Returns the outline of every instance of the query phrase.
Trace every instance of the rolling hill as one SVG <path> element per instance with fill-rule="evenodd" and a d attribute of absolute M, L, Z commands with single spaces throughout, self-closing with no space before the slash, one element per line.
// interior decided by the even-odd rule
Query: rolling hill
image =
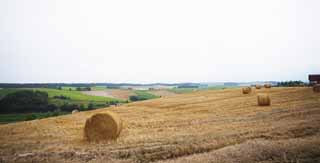
<path fill-rule="evenodd" d="M 130 103 L 122 106 L 77 113 L 70 115 L 18 123 L 0 125 L 0 159 L 5 162 L 122 162 L 176 162 L 180 163 L 191 162 L 297 162 L 320 162 L 320 94 L 314 93 L 311 88 L 302 87 L 300 88 L 276 88 L 256 90 L 251 94 L 243 95 L 240 89 L 211 90 L 195 92 L 139 102 Z M 124 124 L 124 128 L 119 138 L 115 141 L 103 143 L 88 143 L 83 140 L 83 128 L 86 119 L 95 113 L 102 113 L 108 110 L 118 113 Z M 256 95 L 260 92 L 269 92 L 273 105 L 264 107 L 257 106 Z"/>

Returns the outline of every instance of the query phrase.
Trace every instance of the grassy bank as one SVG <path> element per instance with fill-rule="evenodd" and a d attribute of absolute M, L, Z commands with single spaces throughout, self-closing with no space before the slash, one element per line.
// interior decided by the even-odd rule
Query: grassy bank
<path fill-rule="evenodd" d="M 66 112 L 49 112 L 45 113 L 37 113 L 17 114 L 0 114 L 0 124 L 10 123 L 22 121 L 26 121 L 30 120 L 46 118 L 51 117 L 62 115 L 69 114 Z"/>

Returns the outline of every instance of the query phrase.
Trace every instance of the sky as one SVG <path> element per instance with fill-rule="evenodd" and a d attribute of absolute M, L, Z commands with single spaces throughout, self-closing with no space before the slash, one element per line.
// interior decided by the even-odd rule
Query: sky
<path fill-rule="evenodd" d="M 170 83 L 181 82 L 237 82 L 260 81 L 307 80 L 307 74 L 320 72 L 320 0 L 314 0 L 191 0 L 119 0 L 115 1 L 99 0 L 0 0 L 0 83 L 36 83 L 47 82 L 51 83 L 62 82 L 68 83 L 81 82 L 115 82 L 145 83 L 164 82 Z"/>

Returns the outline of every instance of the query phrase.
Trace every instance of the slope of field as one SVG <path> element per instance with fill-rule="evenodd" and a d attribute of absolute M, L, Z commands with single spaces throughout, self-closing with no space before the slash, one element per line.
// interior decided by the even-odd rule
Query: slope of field
<path fill-rule="evenodd" d="M 320 94 L 313 93 L 311 88 L 273 88 L 269 90 L 262 89 L 247 95 L 243 95 L 240 89 L 234 89 L 202 91 L 145 101 L 132 103 L 108 109 L 101 109 L 64 116 L 39 120 L 4 125 L 0 125 L 0 159 L 5 162 L 145 162 L 155 161 L 160 162 L 254 162 L 320 162 Z M 83 141 L 83 129 L 85 120 L 93 114 L 107 111 L 111 110 L 117 113 L 123 118 L 124 128 L 119 138 L 115 141 L 97 144 Z M 273 105 L 265 107 L 257 107 L 256 96 L 257 92 L 270 92 Z"/>

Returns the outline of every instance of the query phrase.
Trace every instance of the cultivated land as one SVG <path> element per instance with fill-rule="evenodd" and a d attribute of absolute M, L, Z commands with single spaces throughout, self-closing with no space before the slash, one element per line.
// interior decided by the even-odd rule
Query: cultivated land
<path fill-rule="evenodd" d="M 104 104 L 108 101 L 116 101 L 120 99 L 118 99 L 112 98 L 99 96 L 89 95 L 84 94 L 80 91 L 70 91 L 66 89 L 61 90 L 48 88 L 10 88 L 8 89 L 4 89 L 0 90 L 0 99 L 6 95 L 20 90 L 24 90 L 28 89 L 41 91 L 46 92 L 48 93 L 49 99 L 49 103 L 55 104 L 60 106 L 61 105 L 66 102 L 68 102 L 74 104 L 81 104 L 88 105 L 88 103 L 100 104 Z M 67 100 L 57 99 L 52 98 L 55 96 L 59 96 L 61 95 L 71 98 Z"/>
<path fill-rule="evenodd" d="M 174 95 L 177 94 L 170 90 L 137 90 L 119 89 L 106 89 L 104 90 L 100 90 L 86 91 L 82 91 L 83 94 L 95 96 L 100 96 L 114 98 L 125 100 L 128 100 L 130 96 L 138 95 L 142 95 L 145 96 L 146 94 L 148 98 L 153 98 L 161 96 L 161 97 L 165 97 Z M 148 93 L 150 95 L 147 95 Z M 153 95 L 155 96 L 152 96 Z"/>
<path fill-rule="evenodd" d="M 128 100 L 129 98 L 129 96 L 136 95 L 133 91 L 134 90 L 120 89 L 107 89 L 105 90 L 99 90 L 87 91 L 83 91 L 82 93 L 87 95 L 100 96 L 114 98 L 116 98 L 124 100 Z"/>
<path fill-rule="evenodd" d="M 252 94 L 243 95 L 241 89 L 233 89 L 200 91 L 145 101 L 131 103 L 117 107 L 113 107 L 46 119 L 0 125 L 0 158 L 5 162 L 130 162 L 176 162 L 180 163 L 193 162 L 259 162 L 263 163 L 274 162 L 320 162 L 320 93 L 312 93 L 312 88 L 277 88 L 254 90 Z M 95 113 L 102 113 L 109 110 L 119 114 L 123 121 L 124 127 L 120 136 L 116 141 L 101 143 L 90 143 L 83 141 L 83 128 L 86 119 Z M 264 107 L 257 106 L 256 92 L 269 92 L 271 97 L 272 105 Z"/>

